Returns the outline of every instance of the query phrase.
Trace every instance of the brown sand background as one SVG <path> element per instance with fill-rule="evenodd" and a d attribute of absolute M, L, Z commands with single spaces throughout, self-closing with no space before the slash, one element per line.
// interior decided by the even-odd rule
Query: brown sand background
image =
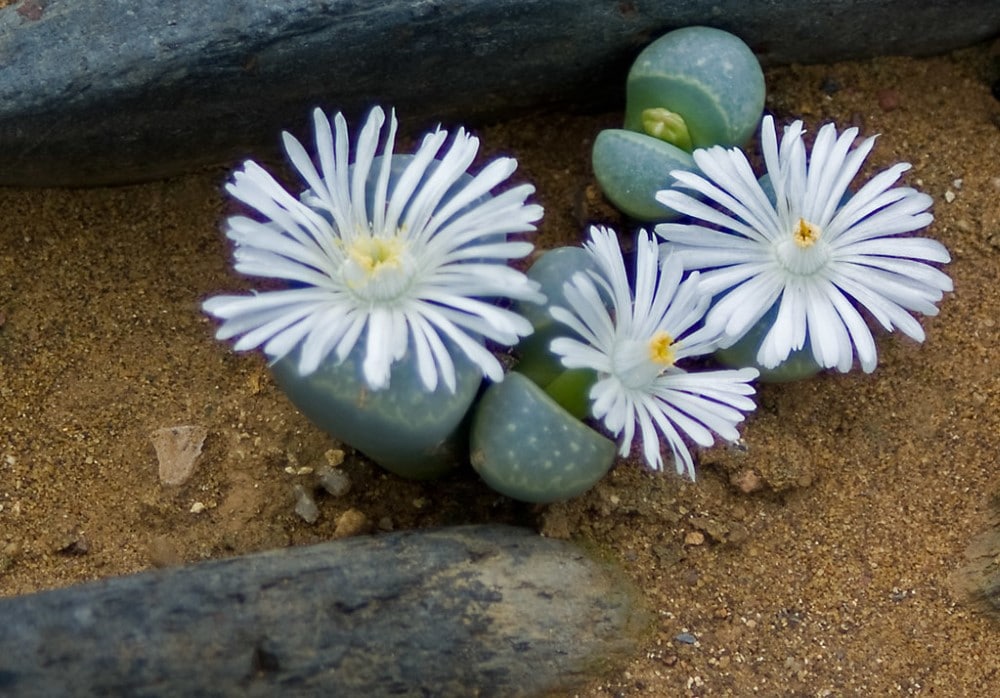
<path fill-rule="evenodd" d="M 490 521 L 532 525 L 547 535 L 574 538 L 617 557 L 625 575 L 638 585 L 655 618 L 654 632 L 627 666 L 580 691 L 581 696 L 694 695 L 730 696 L 989 695 L 1000 687 L 1000 623 L 969 605 L 948 583 L 972 537 L 986 527 L 992 499 L 997 495 L 1000 391 L 997 310 L 1000 305 L 1000 104 L 990 95 L 996 60 L 986 46 L 929 59 L 899 58 L 768 70 L 768 108 L 782 121 L 803 117 L 813 131 L 828 119 L 881 135 L 865 175 L 901 159 L 914 163 L 906 181 L 934 196 L 936 220 L 927 233 L 948 245 L 956 290 L 942 302 L 940 316 L 923 321 L 929 339 L 922 345 L 895 335 L 879 337 L 880 365 L 874 374 L 825 375 L 799 384 L 763 386 L 744 432 L 745 449 L 718 447 L 701 453 L 697 484 L 622 461 L 593 491 L 571 502 L 542 508 L 514 503 L 491 492 L 466 468 L 437 482 L 413 484 L 386 474 L 347 448 L 341 468 L 353 484 L 347 496 L 316 495 L 320 519 L 311 525 L 294 513 L 295 486 L 314 487 L 311 470 L 338 458 L 338 445 L 306 422 L 275 388 L 259 354 L 237 355 L 213 337 L 213 324 L 198 309 L 205 296 L 252 286 L 230 272 L 229 246 L 218 229 L 229 205 L 220 189 L 228 174 L 223 168 L 141 186 L 75 191 L 0 189 L 0 595 L 15 595 L 166 565 L 322 541 L 363 532 Z M 541 248 L 577 243 L 587 222 L 617 221 L 595 191 L 588 152 L 599 128 L 617 125 L 620 113 L 585 117 L 544 115 L 479 130 L 486 154 L 513 153 L 522 163 L 517 177 L 535 183 L 547 214 L 537 241 Z M 209 435 L 193 478 L 179 488 L 160 484 L 149 433 L 159 427 L 202 425 Z M 695 636 L 694 645 L 676 640 L 681 632 Z"/>

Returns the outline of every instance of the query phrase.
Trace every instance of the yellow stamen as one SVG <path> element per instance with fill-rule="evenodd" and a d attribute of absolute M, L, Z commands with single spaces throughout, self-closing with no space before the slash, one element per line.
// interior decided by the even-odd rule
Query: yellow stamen
<path fill-rule="evenodd" d="M 659 331 L 653 335 L 648 344 L 649 358 L 651 362 L 663 366 L 671 366 L 674 364 L 675 356 L 672 349 L 673 341 L 672 337 L 664 331 Z"/>
<path fill-rule="evenodd" d="M 412 282 L 416 271 L 414 261 L 409 252 L 405 239 L 399 236 L 385 237 L 374 237 L 360 236 L 346 245 L 344 262 L 341 270 L 342 278 L 348 288 L 360 299 L 370 302 L 387 302 L 397 299 L 406 293 Z"/>
<path fill-rule="evenodd" d="M 804 219 L 800 218 L 796 227 L 793 232 L 793 239 L 798 247 L 805 249 L 813 246 L 819 239 L 822 231 L 819 227 L 809 222 Z"/>
<path fill-rule="evenodd" d="M 351 244 L 347 254 L 357 266 L 371 276 L 390 268 L 400 268 L 402 261 L 403 245 L 399 238 L 367 237 L 360 237 Z"/>

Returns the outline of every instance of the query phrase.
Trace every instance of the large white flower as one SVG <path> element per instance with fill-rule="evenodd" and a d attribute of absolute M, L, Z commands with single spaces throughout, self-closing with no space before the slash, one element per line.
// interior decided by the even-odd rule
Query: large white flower
<path fill-rule="evenodd" d="M 706 318 L 706 326 L 724 332 L 726 346 L 733 344 L 778 303 L 775 319 L 758 350 L 757 362 L 770 369 L 807 344 L 818 365 L 846 372 L 852 367 L 855 350 L 865 373 L 873 371 L 878 361 L 874 339 L 857 306 L 865 307 L 886 330 L 896 329 L 921 342 L 925 335 L 911 311 L 935 316 L 943 292 L 952 290 L 951 278 L 926 262 L 945 263 L 951 260 L 945 247 L 933 239 L 897 236 L 924 228 L 932 222 L 930 197 L 911 188 L 893 186 L 910 165 L 902 162 L 876 175 L 851 196 L 847 190 L 875 143 L 872 137 L 851 149 L 859 130 L 850 127 L 839 136 L 831 123 L 819 129 L 811 154 L 807 156 L 801 120 L 787 127 L 779 147 L 772 117 L 764 118 L 761 133 L 762 151 L 774 197 L 764 191 L 742 150 L 717 147 L 695 151 L 694 159 L 702 174 L 674 171 L 675 188 L 657 193 L 658 201 L 701 222 L 660 224 L 655 231 L 668 242 L 665 253 L 680 256 L 686 269 L 702 270 L 700 290 L 718 298 Z M 680 188 L 690 189 L 707 201 L 700 201 Z"/>
<path fill-rule="evenodd" d="M 221 340 L 241 335 L 234 348 L 245 351 L 259 346 L 275 361 L 301 344 L 299 372 L 310 375 L 331 352 L 341 362 L 360 340 L 365 342 L 364 375 L 372 390 L 388 386 L 391 365 L 413 351 L 426 389 L 435 390 L 439 379 L 453 392 L 456 384 L 455 366 L 445 340 L 457 347 L 492 380 L 502 380 L 503 370 L 483 339 L 510 346 L 533 330 L 526 319 L 492 302 L 502 298 L 543 301 L 537 285 L 506 262 L 530 254 L 532 243 L 507 240 L 507 234 L 531 231 L 542 214 L 541 206 L 524 204 L 535 188 L 524 184 L 493 196 L 490 191 L 507 179 L 517 167 L 514 158 L 497 158 L 471 177 L 467 172 L 478 150 L 479 140 L 460 129 L 444 151 L 448 133 L 439 129 L 427 135 L 414 155 L 393 155 L 397 123 L 393 112 L 380 157 L 376 154 L 386 114 L 375 107 L 357 138 L 354 163 L 349 163 L 348 125 L 340 113 L 331 122 L 319 108 L 313 113 L 319 170 L 296 138 L 283 133 L 286 153 L 309 187 L 299 198 L 290 194 L 256 163 L 248 160 L 226 188 L 231 195 L 259 212 L 261 220 L 236 215 L 227 221 L 227 236 L 235 242 L 235 268 L 244 274 L 288 280 L 292 287 L 248 296 L 218 296 L 205 301 L 204 310 L 224 321 L 216 334 Z"/>
<path fill-rule="evenodd" d="M 638 423 L 645 460 L 656 471 L 663 468 L 658 431 L 670 446 L 677 471 L 694 478 L 694 463 L 683 436 L 706 448 L 714 443 L 712 432 L 731 442 L 739 438 L 736 425 L 743 420 L 743 413 L 754 409 L 752 380 L 759 374 L 755 368 L 689 373 L 675 364 L 679 360 L 715 351 L 717 334 L 696 327 L 704 315 L 710 300 L 697 291 L 697 273 L 682 282 L 682 266 L 678 258 L 666 257 L 661 268 L 656 242 L 643 230 L 638 234 L 634 296 L 628 279 L 617 235 L 608 229 L 592 227 L 585 248 L 593 258 L 597 272 L 576 274 L 563 287 L 569 308 L 552 307 L 551 315 L 583 339 L 564 337 L 552 340 L 551 349 L 567 368 L 593 369 L 599 378 L 590 391 L 592 414 L 621 440 L 621 455 L 628 455 Z M 611 299 L 610 313 L 603 298 Z"/>

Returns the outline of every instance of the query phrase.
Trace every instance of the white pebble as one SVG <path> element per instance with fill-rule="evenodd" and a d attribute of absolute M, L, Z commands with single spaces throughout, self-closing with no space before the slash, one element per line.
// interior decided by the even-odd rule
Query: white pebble
<path fill-rule="evenodd" d="M 325 468 L 318 471 L 318 480 L 320 485 L 331 495 L 335 497 L 341 497 L 346 495 L 351 489 L 351 481 L 347 474 L 338 469 Z"/>
<path fill-rule="evenodd" d="M 319 510 L 310 492 L 299 485 L 295 485 L 294 489 L 296 497 L 295 512 L 301 518 L 308 523 L 313 524 L 319 519 Z"/>

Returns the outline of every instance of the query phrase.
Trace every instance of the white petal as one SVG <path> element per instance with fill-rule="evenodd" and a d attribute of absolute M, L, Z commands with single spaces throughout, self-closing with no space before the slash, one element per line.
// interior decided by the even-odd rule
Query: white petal
<path fill-rule="evenodd" d="M 248 160 L 226 188 L 232 195 L 257 211 L 263 220 L 237 215 L 229 219 L 226 233 L 235 242 L 235 268 L 242 273 L 300 283 L 304 288 L 245 297 L 220 297 L 205 302 L 204 309 L 222 320 L 219 337 L 238 337 L 236 349 L 262 346 L 269 355 L 285 355 L 301 344 L 300 372 L 306 374 L 316 369 L 331 353 L 341 362 L 367 331 L 362 368 L 371 388 L 386 387 L 393 365 L 412 350 L 423 386 L 432 391 L 441 382 L 454 391 L 457 379 L 449 345 L 469 356 L 490 379 L 502 379 L 502 366 L 483 344 L 487 339 L 509 345 L 533 331 L 530 322 L 515 312 L 492 304 L 493 298 L 544 302 L 539 285 L 505 263 L 529 255 L 533 245 L 522 240 L 507 240 L 507 234 L 533 231 L 542 207 L 524 202 L 534 189 L 527 184 L 493 195 L 491 190 L 510 176 L 517 164 L 511 157 L 486 164 L 478 175 L 469 179 L 465 173 L 478 151 L 478 140 L 460 129 L 448 149 L 434 164 L 448 133 L 439 130 L 427 135 L 395 183 L 389 187 L 397 123 L 392 112 L 379 159 L 378 154 L 386 115 L 378 106 L 371 111 L 357 136 L 353 156 L 345 117 L 337 113 L 331 120 L 319 108 L 313 112 L 316 152 L 314 161 L 296 138 L 282 134 L 288 157 L 309 188 L 299 197 L 293 196 L 257 164 Z M 396 280 L 399 290 L 397 297 L 385 298 L 397 286 L 370 280 L 357 268 L 345 279 L 344 264 L 349 255 L 363 255 L 367 238 L 406 238 L 400 272 L 413 276 Z"/>

